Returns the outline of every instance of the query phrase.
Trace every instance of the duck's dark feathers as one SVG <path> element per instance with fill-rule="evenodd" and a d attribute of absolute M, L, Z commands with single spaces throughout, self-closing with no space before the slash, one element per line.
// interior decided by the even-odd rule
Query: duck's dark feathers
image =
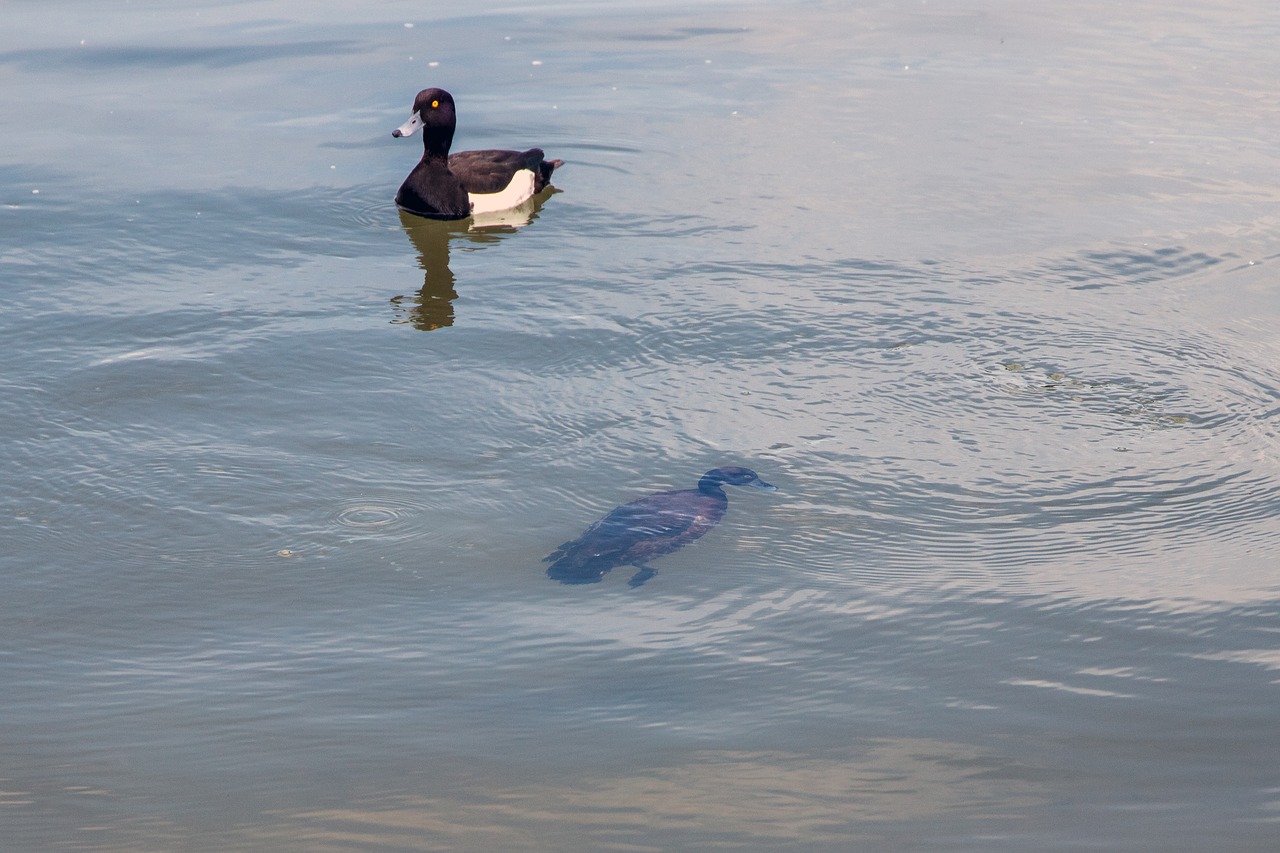
<path fill-rule="evenodd" d="M 408 213 L 435 219 L 461 219 L 473 214 L 507 209 L 516 206 L 546 188 L 554 170 L 563 163 L 559 160 L 546 160 L 543 151 L 536 148 L 521 152 L 512 150 L 477 150 L 449 154 L 456 126 L 456 110 L 452 96 L 444 90 L 433 88 L 421 91 L 416 97 L 410 119 L 392 134 L 397 137 L 408 136 L 422 127 L 424 150 L 422 159 L 403 182 L 396 196 L 396 204 Z"/>
<path fill-rule="evenodd" d="M 544 560 L 553 563 L 547 571 L 551 578 L 567 583 L 589 583 L 598 581 L 613 568 L 629 564 L 640 568 L 630 584 L 637 587 L 655 573 L 645 562 L 676 550 L 703 535 L 720 521 L 727 509 L 728 501 L 722 485 L 752 486 L 772 491 L 774 487 L 764 482 L 749 468 L 725 467 L 706 472 L 695 489 L 658 492 L 616 508 L 593 525 L 579 538 L 563 544 Z"/>
<path fill-rule="evenodd" d="M 480 150 L 460 152 L 450 156 L 448 161 L 450 170 L 457 176 L 469 194 L 488 194 L 500 192 L 510 184 L 512 177 L 518 170 L 527 169 L 535 174 L 534 190 L 535 194 L 546 187 L 555 168 L 563 163 L 558 160 L 546 161 L 542 149 L 534 148 L 523 152 L 507 150 Z"/>

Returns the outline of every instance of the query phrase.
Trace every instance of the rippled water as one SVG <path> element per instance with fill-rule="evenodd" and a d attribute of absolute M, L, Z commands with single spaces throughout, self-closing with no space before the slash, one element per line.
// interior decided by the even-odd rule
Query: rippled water
<path fill-rule="evenodd" d="M 396 3 L 340 10 L 267 0 L 226 6 L 10 4 L 0 36 L 0 280 L 7 306 L 0 318 L 0 578 L 0 836 L 5 850 L 1269 850 L 1277 835 L 1280 386 L 1276 11 L 1264 3 L 1082 3 L 1059 9 L 1011 3 L 573 4 L 474 11 Z M 459 101 L 458 147 L 538 145 L 566 162 L 553 193 L 502 220 L 444 225 L 398 215 L 390 201 L 419 144 L 389 137 L 423 85 L 445 85 Z M 622 571 L 586 587 L 550 582 L 540 559 L 612 507 L 726 464 L 750 465 L 780 491 L 731 490 L 726 520 L 633 590 Z"/>

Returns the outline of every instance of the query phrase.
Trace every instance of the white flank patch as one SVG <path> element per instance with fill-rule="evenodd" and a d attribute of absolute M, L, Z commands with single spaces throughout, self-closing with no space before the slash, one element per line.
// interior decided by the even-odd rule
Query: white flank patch
<path fill-rule="evenodd" d="M 473 215 L 506 210 L 516 206 L 533 196 L 535 179 L 534 173 L 526 168 L 516 172 L 508 186 L 499 192 L 488 194 L 468 194 Z"/>

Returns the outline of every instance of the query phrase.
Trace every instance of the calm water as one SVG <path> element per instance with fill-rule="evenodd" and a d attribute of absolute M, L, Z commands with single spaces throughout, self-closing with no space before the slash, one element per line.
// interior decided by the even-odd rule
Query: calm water
<path fill-rule="evenodd" d="M 1280 154 L 1280 15 L 1273 2 L 892 2 L 514 5 L 477 12 L 438 3 L 316 4 L 263 0 L 231 4 L 7 2 L 0 10 L 0 436 L 0 846 L 7 851 L 290 851 L 1273 850 L 1280 841 Z M 512 222 L 477 229 L 401 220 L 390 200 L 421 144 L 389 136 L 424 85 L 446 86 L 459 99 L 458 147 L 537 146 L 566 161 L 553 194 Z M 613 506 L 728 464 L 751 466 L 780 491 L 732 490 L 726 521 L 631 590 L 624 570 L 583 588 L 550 582 L 540 558 Z"/>

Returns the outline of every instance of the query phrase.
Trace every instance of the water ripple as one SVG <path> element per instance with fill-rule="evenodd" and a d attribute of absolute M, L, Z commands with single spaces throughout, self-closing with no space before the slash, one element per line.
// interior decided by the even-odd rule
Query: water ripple
<path fill-rule="evenodd" d="M 333 520 L 337 525 L 364 531 L 376 529 L 384 529 L 402 523 L 406 520 L 406 507 L 360 503 L 346 507 L 334 514 Z"/>
<path fill-rule="evenodd" d="M 1280 442 L 1273 419 L 1280 381 L 1274 366 L 1229 334 L 1186 314 L 1178 300 L 1121 288 L 1090 288 L 1087 296 L 1063 300 L 1062 287 L 1132 277 L 1140 287 L 1221 272 L 1224 258 L 1175 248 L 1149 251 L 1100 251 L 993 272 L 976 272 L 933 262 L 911 265 L 847 261 L 787 268 L 708 261 L 689 262 L 671 284 L 653 283 L 652 310 L 618 322 L 624 332 L 586 345 L 578 357 L 548 366 L 573 393 L 529 417 L 574 424 L 573 412 L 616 412 L 651 424 L 651 443 L 674 455 L 747 448 L 787 497 L 759 512 L 761 528 L 751 531 L 765 558 L 823 583 L 871 583 L 923 588 L 967 583 L 1060 591 L 1075 585 L 1088 596 L 1135 592 L 1143 586 L 1176 596 L 1232 596 L 1259 581 L 1260 568 L 1241 571 L 1237 587 L 1188 572 L 1169 576 L 1168 566 L 1200 562 L 1225 545 L 1239 565 L 1256 566 L 1278 546 L 1270 520 L 1280 509 L 1274 486 Z M 646 452 L 633 429 L 621 428 L 606 454 L 616 468 Z M 607 418 L 589 428 L 578 419 L 583 448 L 613 428 Z M 1044 568 L 1067 564 L 1088 566 L 1074 577 Z M 613 358 L 593 361 L 607 345 Z"/>

